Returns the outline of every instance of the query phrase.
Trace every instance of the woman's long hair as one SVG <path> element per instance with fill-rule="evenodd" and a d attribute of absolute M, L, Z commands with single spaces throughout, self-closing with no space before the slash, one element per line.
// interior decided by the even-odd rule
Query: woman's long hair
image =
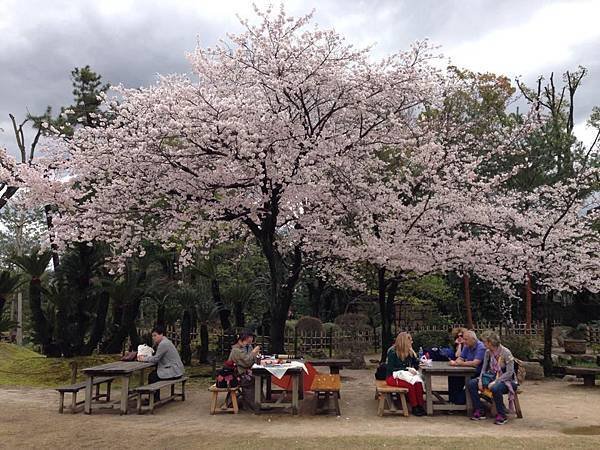
<path fill-rule="evenodd" d="M 400 332 L 395 341 L 395 351 L 398 357 L 403 360 L 410 356 L 416 357 L 417 356 L 415 352 L 412 347 L 412 339 L 411 335 L 407 332 Z"/>

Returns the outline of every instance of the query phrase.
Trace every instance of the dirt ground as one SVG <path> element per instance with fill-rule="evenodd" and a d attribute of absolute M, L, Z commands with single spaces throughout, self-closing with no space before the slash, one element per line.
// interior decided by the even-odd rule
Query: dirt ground
<path fill-rule="evenodd" d="M 81 414 L 57 414 L 58 394 L 50 389 L 0 388 L 0 404 L 2 408 L 0 423 L 0 448 L 193 448 L 456 448 L 600 448 L 600 387 L 589 388 L 560 381 L 526 382 L 520 399 L 525 419 L 513 419 L 503 427 L 495 426 L 492 420 L 477 422 L 470 421 L 463 415 L 440 414 L 433 417 L 410 417 L 388 416 L 381 418 L 376 415 L 372 370 L 344 370 L 341 405 L 342 416 L 313 416 L 314 401 L 310 395 L 303 401 L 299 417 L 284 413 L 255 415 L 244 411 L 236 416 L 225 414 L 209 416 L 209 394 L 202 385 L 192 384 L 186 402 L 172 402 L 156 410 L 155 414 L 140 416 L 136 414 L 125 416 L 101 412 L 88 416 Z M 444 384 L 444 379 L 438 379 L 435 384 Z"/>

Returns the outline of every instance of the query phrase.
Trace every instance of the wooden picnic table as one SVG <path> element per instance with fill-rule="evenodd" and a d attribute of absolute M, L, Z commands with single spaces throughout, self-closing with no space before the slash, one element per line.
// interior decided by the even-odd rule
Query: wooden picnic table
<path fill-rule="evenodd" d="M 116 402 L 112 403 L 110 407 L 114 408 L 118 403 L 121 414 L 128 414 L 129 392 L 129 384 L 131 376 L 136 372 L 140 372 L 140 385 L 145 384 L 144 373 L 145 369 L 152 368 L 156 364 L 136 361 L 118 361 L 109 363 L 83 369 L 82 371 L 86 376 L 86 384 L 84 412 L 91 415 L 92 409 L 92 397 L 93 379 L 96 377 L 115 377 L 121 379 L 121 390 L 120 399 Z"/>
<path fill-rule="evenodd" d="M 427 415 L 433 415 L 435 411 L 466 411 L 469 416 L 472 412 L 472 405 L 470 396 L 468 390 L 466 393 L 466 405 L 460 405 L 452 404 L 443 396 L 448 394 L 448 390 L 433 390 L 432 383 L 432 376 L 439 376 L 446 377 L 453 376 L 463 376 L 465 379 L 465 388 L 467 388 L 470 380 L 476 372 L 476 368 L 463 366 L 451 366 L 447 361 L 432 361 L 431 366 L 422 365 L 420 368 L 424 377 L 426 397 L 426 409 Z"/>
<path fill-rule="evenodd" d="M 298 414 L 299 406 L 299 399 L 303 398 L 303 389 L 302 385 L 304 370 L 302 367 L 291 367 L 287 369 L 285 376 L 290 376 L 292 383 L 292 388 L 291 392 L 292 396 L 291 402 L 284 402 L 286 392 L 282 392 L 281 396 L 274 402 L 272 398 L 271 380 L 272 374 L 265 368 L 252 368 L 252 373 L 254 377 L 255 385 L 254 391 L 255 399 L 255 404 L 258 411 L 264 408 L 291 408 L 294 415 Z M 266 387 L 264 394 L 265 399 L 263 402 L 263 388 Z"/>
<path fill-rule="evenodd" d="M 314 359 L 306 361 L 314 367 L 329 367 L 330 374 L 339 374 L 340 370 L 347 366 L 351 364 L 351 359 L 334 359 L 328 358 L 330 359 Z"/>
<path fill-rule="evenodd" d="M 600 375 L 600 368 L 584 367 L 578 367 L 568 366 L 564 368 L 566 374 L 574 375 L 578 377 L 583 378 L 584 382 L 584 386 L 589 387 L 595 386 L 595 379 L 597 375 Z"/>

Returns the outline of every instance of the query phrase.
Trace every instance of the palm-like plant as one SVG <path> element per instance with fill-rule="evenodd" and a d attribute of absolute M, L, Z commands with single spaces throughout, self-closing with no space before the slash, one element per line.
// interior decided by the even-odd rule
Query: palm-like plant
<path fill-rule="evenodd" d="M 199 324 L 200 328 L 200 345 L 198 349 L 198 356 L 199 362 L 203 363 L 207 362 L 208 354 L 208 323 L 214 318 L 218 311 L 210 299 L 210 289 L 206 283 L 200 282 L 192 286 L 186 286 L 181 288 L 176 292 L 175 297 L 183 311 L 181 331 L 181 353 L 182 359 L 187 365 L 191 360 L 191 345 L 190 334 L 191 330 L 195 324 Z"/>
<path fill-rule="evenodd" d="M 19 275 L 7 270 L 5 270 L 0 272 L 0 318 L 2 315 L 4 306 L 5 306 L 8 296 L 13 293 L 20 284 L 21 283 L 21 279 Z"/>
<path fill-rule="evenodd" d="M 51 324 L 47 319 L 42 306 L 42 288 L 41 277 L 45 272 L 52 257 L 52 253 L 49 251 L 42 252 L 37 249 L 33 249 L 29 255 L 15 256 L 12 258 L 12 262 L 22 269 L 29 278 L 29 300 L 32 317 L 32 323 L 34 331 L 34 339 L 41 345 L 43 353 L 47 355 L 56 356 L 56 347 L 53 342 L 52 337 L 52 328 Z"/>

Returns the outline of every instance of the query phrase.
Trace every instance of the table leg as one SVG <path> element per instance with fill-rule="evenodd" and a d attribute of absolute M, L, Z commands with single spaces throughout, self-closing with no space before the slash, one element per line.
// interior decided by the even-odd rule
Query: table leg
<path fill-rule="evenodd" d="M 465 378 L 465 386 L 466 402 L 466 406 L 467 416 L 469 417 L 472 415 L 473 411 L 472 401 L 469 390 L 469 383 L 471 379 L 471 375 L 466 375 Z"/>
<path fill-rule="evenodd" d="M 330 374 L 339 374 L 340 370 L 338 366 L 332 366 L 334 365 L 330 366 Z"/>
<path fill-rule="evenodd" d="M 266 378 L 266 397 L 267 401 L 272 401 L 272 380 L 271 376 L 270 376 Z"/>
<path fill-rule="evenodd" d="M 302 374 L 293 374 L 292 377 L 292 412 L 293 416 L 298 414 L 299 404 L 299 378 Z"/>
<path fill-rule="evenodd" d="M 121 415 L 127 414 L 128 410 L 129 390 L 129 383 L 130 379 L 128 375 L 121 377 L 121 383 L 120 410 Z"/>
<path fill-rule="evenodd" d="M 425 375 L 426 401 L 426 409 L 427 415 L 432 416 L 433 414 L 433 402 L 432 383 L 432 379 L 431 374 L 427 373 Z"/>
<path fill-rule="evenodd" d="M 256 409 L 256 413 L 260 411 L 262 404 L 261 406 L 262 376 L 260 375 L 255 375 L 254 378 L 254 400 Z"/>
<path fill-rule="evenodd" d="M 85 414 L 91 414 L 92 410 L 92 402 L 93 380 L 93 376 L 91 375 L 87 375 L 86 380 L 85 397 L 85 401 L 84 410 Z"/>
<path fill-rule="evenodd" d="M 299 398 L 300 400 L 304 400 L 304 372 L 301 372 L 299 376 Z"/>

